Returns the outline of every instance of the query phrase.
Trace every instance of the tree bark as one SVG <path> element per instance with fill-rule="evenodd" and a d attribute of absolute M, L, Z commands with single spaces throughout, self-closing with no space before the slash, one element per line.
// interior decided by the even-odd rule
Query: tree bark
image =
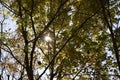
<path fill-rule="evenodd" d="M 119 60 L 119 50 L 118 50 L 118 47 L 116 41 L 115 35 L 114 34 L 112 26 L 113 26 L 113 23 L 110 20 L 111 20 L 110 11 L 108 10 L 109 8 L 107 9 L 108 11 L 107 12 L 105 6 L 106 3 L 103 3 L 103 2 L 106 2 L 102 0 L 100 2 L 101 3 L 101 7 L 102 7 L 102 13 L 103 13 L 103 16 L 106 23 L 110 32 L 110 36 L 111 36 L 112 42 L 113 43 L 113 48 L 115 53 L 115 57 L 116 57 L 117 63 L 118 64 L 118 67 L 120 72 L 120 60 Z M 108 2 L 108 4 L 107 4 L 109 6 L 109 2 Z M 108 13 L 106 14 L 106 12 Z M 107 14 L 109 14 L 108 16 Z M 109 1 L 109 0 L 108 1 Z M 109 17 L 108 17 L 109 16 Z"/>

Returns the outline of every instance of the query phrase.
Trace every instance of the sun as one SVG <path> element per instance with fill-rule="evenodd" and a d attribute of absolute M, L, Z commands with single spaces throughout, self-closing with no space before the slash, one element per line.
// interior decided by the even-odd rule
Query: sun
<path fill-rule="evenodd" d="M 52 41 L 51 37 L 49 36 L 45 36 L 45 41 L 49 42 Z"/>

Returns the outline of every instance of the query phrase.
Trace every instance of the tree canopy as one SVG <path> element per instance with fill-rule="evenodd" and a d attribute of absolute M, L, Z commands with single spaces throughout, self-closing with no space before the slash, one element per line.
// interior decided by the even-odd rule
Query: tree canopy
<path fill-rule="evenodd" d="M 0 23 L 0 27 L 1 31 L 0 36 L 0 60 L 1 58 L 0 67 L 0 76 L 1 80 L 7 79 L 10 80 L 87 80 L 91 79 L 96 80 L 111 80 L 115 79 L 116 80 L 120 78 L 120 20 L 120 0 L 0 0 L 0 17 L 1 15 Z M 11 19 L 12 25 L 8 27 Z"/>

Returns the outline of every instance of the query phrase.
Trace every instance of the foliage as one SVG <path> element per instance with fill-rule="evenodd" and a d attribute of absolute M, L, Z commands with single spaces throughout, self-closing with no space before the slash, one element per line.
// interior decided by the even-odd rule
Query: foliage
<path fill-rule="evenodd" d="M 47 79 L 51 80 L 55 79 L 60 80 L 77 80 L 97 79 L 97 80 L 101 79 L 106 80 L 112 78 L 118 79 L 120 77 L 119 72 L 120 67 L 119 65 L 120 59 L 115 55 L 119 55 L 118 51 L 120 47 L 119 34 L 120 34 L 119 19 L 118 15 L 120 2 L 116 0 L 111 1 L 109 0 L 103 0 L 99 1 L 93 0 L 53 0 L 11 0 L 0 0 L 1 5 L 5 8 L 1 9 L 7 12 L 2 15 L 8 15 L 12 17 L 14 23 L 15 21 L 17 26 L 15 32 L 11 32 L 7 31 L 6 34 L 1 32 L 1 44 L 0 46 L 2 54 L 1 66 L 1 75 L 4 79 L 6 75 L 9 79 L 8 75 L 15 79 L 19 80 L 23 79 L 24 80 L 28 79 L 29 80 L 38 80 L 43 79 L 41 80 Z M 45 40 L 45 35 L 52 39 L 48 41 Z M 1 24 L 1 29 L 5 25 Z M 3 56 L 4 53 L 7 56 Z M 111 72 L 115 74 L 111 75 Z M 2 74 L 5 73 L 5 75 Z"/>

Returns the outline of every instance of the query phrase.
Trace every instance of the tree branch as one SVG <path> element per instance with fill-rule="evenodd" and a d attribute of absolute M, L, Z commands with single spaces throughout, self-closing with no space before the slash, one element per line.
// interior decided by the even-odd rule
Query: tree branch
<path fill-rule="evenodd" d="M 11 54 L 12 57 L 14 58 L 19 64 L 25 68 L 25 66 L 14 56 L 13 51 L 10 48 L 9 46 L 7 46 L 8 45 L 3 43 L 3 45 L 7 47 L 8 50 L 2 49 Z M 8 51 L 8 50 L 10 50 Z"/>
<path fill-rule="evenodd" d="M 0 3 L 7 9 L 14 14 L 18 14 L 12 10 L 14 9 L 9 8 L 11 7 L 9 6 L 1 0 L 0 1 Z"/>
<path fill-rule="evenodd" d="M 67 43 L 74 37 L 75 37 L 75 36 L 79 31 L 82 27 L 83 29 L 83 27 L 87 21 L 97 14 L 100 9 L 98 10 L 92 15 L 86 19 L 85 20 L 82 24 L 80 24 L 78 28 L 75 30 L 75 34 L 71 35 L 66 41 L 60 49 L 54 56 L 50 63 L 48 65 L 43 72 L 38 78 L 37 80 L 39 80 L 49 67 L 51 64 L 62 50 L 63 50 Z"/>
<path fill-rule="evenodd" d="M 119 53 L 118 46 L 117 45 L 115 36 L 112 28 L 113 24 L 110 20 L 109 22 L 109 19 L 106 14 L 105 5 L 103 2 L 105 1 L 101 0 L 100 3 L 101 3 L 102 11 L 104 18 L 105 21 L 107 25 L 110 32 L 111 40 L 112 38 L 113 48 L 115 52 L 115 56 L 117 60 L 118 68 L 119 66 L 119 72 L 120 70 L 120 66 Z M 109 12 L 109 14 L 110 14 L 110 13 Z M 110 15 L 109 16 L 110 18 Z"/>

